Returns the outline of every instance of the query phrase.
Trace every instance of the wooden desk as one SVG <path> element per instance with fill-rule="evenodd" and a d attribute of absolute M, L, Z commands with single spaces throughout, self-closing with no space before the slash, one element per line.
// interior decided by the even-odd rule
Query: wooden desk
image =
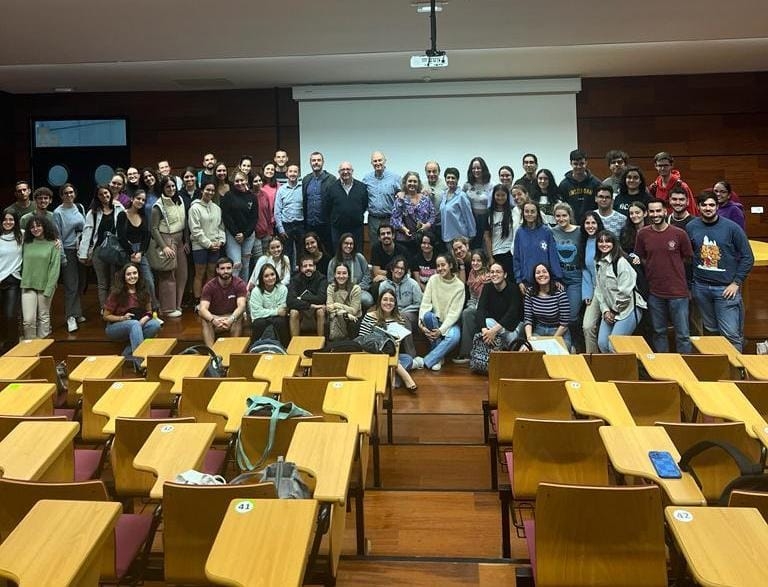
<path fill-rule="evenodd" d="M 85 586 L 95 586 L 99 584 L 103 547 L 106 540 L 111 537 L 121 511 L 120 504 L 111 502 L 54 500 L 41 500 L 35 504 L 25 517 L 0 546 L 0 575 L 21 585 L 54 587 Z"/>
<path fill-rule="evenodd" d="M 747 373 L 749 379 L 761 380 L 768 381 L 768 355 L 752 355 L 740 354 L 739 359 Z"/>
<path fill-rule="evenodd" d="M 323 406 L 324 413 L 342 416 L 347 422 L 357 425 L 359 433 L 371 436 L 372 424 L 376 393 L 373 382 L 367 381 L 336 381 L 328 383 Z"/>
<path fill-rule="evenodd" d="M 615 351 L 619 353 L 635 353 L 640 360 L 642 355 L 646 355 L 654 352 L 650 347 L 642 336 L 609 335 L 609 340 Z"/>
<path fill-rule="evenodd" d="M 27 481 L 74 482 L 74 447 L 73 440 L 79 429 L 78 422 L 56 421 L 30 421 L 19 423 L 0 443 L 0 468 L 4 477 Z"/>
<path fill-rule="evenodd" d="M 768 266 L 768 244 L 762 241 L 754 240 L 750 239 L 749 241 L 754 257 L 754 266 Z"/>
<path fill-rule="evenodd" d="M 172 349 L 174 348 L 178 340 L 174 338 L 150 338 L 144 340 L 133 352 L 133 357 L 138 357 L 142 359 L 141 366 L 146 368 L 147 364 L 146 357 L 150 356 L 165 355 L 171 354 Z"/>
<path fill-rule="evenodd" d="M 582 381 L 595 381 L 594 377 L 583 355 L 550 355 L 544 354 L 543 360 L 548 373 L 551 378 L 556 379 L 562 378 L 567 380 Z"/>
<path fill-rule="evenodd" d="M 542 341 L 553 341 L 559 345 L 567 354 L 571 352 L 562 336 L 552 336 L 538 335 L 534 335 L 527 339 L 531 342 Z M 545 350 L 544 348 L 538 349 L 534 345 L 534 350 Z"/>
<path fill-rule="evenodd" d="M 55 342 L 53 338 L 45 338 L 41 339 L 37 339 L 23 340 L 2 355 L 5 357 L 35 357 L 40 355 Z"/>
<path fill-rule="evenodd" d="M 398 358 L 383 354 L 355 353 L 350 355 L 346 374 L 348 378 L 373 381 L 376 388 L 376 393 L 382 395 L 386 393 L 389 375 L 390 360 Z"/>
<path fill-rule="evenodd" d="M 289 377 L 294 375 L 299 363 L 299 356 L 295 355 L 285 355 L 263 354 L 256 365 L 253 372 L 253 377 L 259 381 L 269 381 L 269 393 L 281 394 L 283 377 Z"/>
<path fill-rule="evenodd" d="M 651 480 L 660 486 L 673 505 L 706 505 L 706 500 L 693 479 L 688 473 L 683 473 L 682 479 L 662 479 L 657 475 L 648 455 L 650 450 L 668 451 L 677 463 L 681 458 L 675 446 L 664 429 L 656 426 L 601 426 L 599 432 L 614 468 L 622 474 L 636 476 Z"/>
<path fill-rule="evenodd" d="M 184 377 L 199 377 L 203 376 L 207 369 L 210 361 L 210 357 L 206 355 L 173 355 L 166 365 L 161 371 L 159 375 L 159 379 L 172 382 L 170 393 L 178 395 L 182 394 L 182 385 Z"/>
<path fill-rule="evenodd" d="M 727 356 L 732 367 L 739 368 L 743 367 L 742 363 L 740 359 L 741 355 L 725 337 L 721 336 L 691 336 L 690 339 L 693 346 L 700 354 L 713 355 L 719 355 L 723 354 Z"/>
<path fill-rule="evenodd" d="M 697 381 L 698 379 L 682 357 L 676 353 L 655 353 L 651 352 L 640 357 L 641 362 L 652 379 L 659 380 L 671 380 L 676 381 L 681 385 L 687 381 Z"/>
<path fill-rule="evenodd" d="M 51 383 L 27 383 L 21 382 L 8 384 L 0 393 L 0 415 L 13 416 L 53 416 L 53 396 L 56 391 L 56 385 Z"/>
<path fill-rule="evenodd" d="M 261 499 L 257 500 L 235 499 L 230 503 L 205 565 L 206 576 L 215 583 L 227 585 L 290 587 L 301 585 L 307 561 L 318 505 L 316 500 L 295 500 Z"/>
<path fill-rule="evenodd" d="M 313 422 L 302 422 L 297 425 L 285 460 L 296 463 L 299 469 L 312 475 L 317 480 L 313 497 L 319 501 L 343 504 L 345 503 L 351 468 L 357 441 L 357 425 L 348 423 Z"/>
<path fill-rule="evenodd" d="M 243 353 L 248 351 L 250 341 L 250 337 L 221 337 L 216 340 L 212 348 L 213 351 L 222 358 L 222 365 L 225 367 L 229 367 L 230 361 L 230 355 L 233 353 Z"/>
<path fill-rule="evenodd" d="M 735 383 L 722 381 L 718 382 L 708 382 L 691 381 L 683 383 L 683 388 L 703 414 L 727 420 L 743 422 L 750 436 L 756 437 L 755 428 L 764 428 L 768 425 L 762 416 L 747 399 Z"/>
<path fill-rule="evenodd" d="M 115 421 L 117 417 L 128 418 L 150 418 L 150 408 L 151 402 L 159 390 L 160 384 L 156 382 L 134 381 L 114 382 L 105 393 L 94 405 L 92 409 L 93 413 L 109 418 L 102 430 L 106 434 L 115 435 Z"/>
<path fill-rule="evenodd" d="M 609 424 L 615 426 L 634 426 L 635 422 L 614 383 L 605 382 L 583 381 L 569 381 L 565 384 L 572 406 L 577 413 L 605 420 Z"/>
<path fill-rule="evenodd" d="M 81 361 L 69 375 L 69 390 L 76 389 L 77 394 L 82 394 L 82 382 L 86 379 L 109 379 L 120 373 L 125 359 L 121 356 L 117 355 L 105 355 L 103 356 L 90 356 Z"/>
<path fill-rule="evenodd" d="M 758 510 L 753 508 L 717 507 L 666 507 L 665 514 L 669 527 L 687 562 L 693 576 L 698 584 L 704 586 L 754 587 L 768 584 L 768 567 L 765 563 L 768 558 L 768 526 Z"/>
<path fill-rule="evenodd" d="M 268 383 L 257 381 L 226 381 L 219 384 L 207 407 L 208 412 L 223 416 L 227 419 L 225 426 L 225 432 L 232 434 L 239 431 L 246 406 L 246 399 L 253 395 L 265 395 L 268 391 Z"/>
<path fill-rule="evenodd" d="M 4 379 L 18 380 L 26 378 L 32 370 L 36 367 L 40 359 L 36 356 L 27 357 L 17 356 L 0 356 L 0 372 Z"/>
<path fill-rule="evenodd" d="M 163 493 L 163 485 L 165 481 L 174 481 L 178 474 L 190 469 L 199 469 L 215 435 L 216 424 L 210 423 L 175 423 L 171 424 L 158 424 L 134 458 L 134 467 L 140 470 L 152 472 L 157 476 L 157 480 L 150 492 L 150 497 L 161 500 Z"/>
<path fill-rule="evenodd" d="M 296 355 L 300 357 L 300 367 L 307 369 L 311 368 L 312 358 L 304 355 L 304 351 L 311 350 L 322 349 L 325 344 L 325 336 L 293 336 L 290 341 L 287 350 L 288 355 Z"/>

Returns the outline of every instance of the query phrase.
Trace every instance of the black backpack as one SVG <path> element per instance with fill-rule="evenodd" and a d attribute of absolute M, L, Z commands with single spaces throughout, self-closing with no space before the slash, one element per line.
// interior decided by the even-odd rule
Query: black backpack
<path fill-rule="evenodd" d="M 195 345 L 185 349 L 179 354 L 184 355 L 192 354 L 201 355 L 210 355 L 210 361 L 205 374 L 206 377 L 224 377 L 226 373 L 222 361 L 222 357 L 216 354 L 211 348 L 204 345 Z"/>

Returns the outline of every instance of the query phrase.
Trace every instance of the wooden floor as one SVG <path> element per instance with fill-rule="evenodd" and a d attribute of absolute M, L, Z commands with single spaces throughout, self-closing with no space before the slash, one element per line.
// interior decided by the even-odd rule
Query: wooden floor
<path fill-rule="evenodd" d="M 370 546 L 369 553 L 361 558 L 355 554 L 354 511 L 348 514 L 344 552 L 338 574 L 338 585 L 404 586 L 411 585 L 515 585 L 515 565 L 526 563 L 528 556 L 524 541 L 512 536 L 512 562 L 502 560 L 498 495 L 490 489 L 488 450 L 482 443 L 481 399 L 487 396 L 487 379 L 470 374 L 467 367 L 448 363 L 441 372 L 417 371 L 413 375 L 420 388 L 415 395 L 396 389 L 394 399 L 394 432 L 392 442 L 381 447 L 382 488 L 368 488 L 365 498 L 366 533 Z M 87 321 L 76 334 L 69 335 L 63 325 L 61 294 L 54 302 L 54 337 L 58 340 L 53 351 L 58 360 L 69 354 L 101 354 L 121 351 L 122 345 L 106 343 L 93 287 L 83 300 Z M 749 352 L 754 352 L 755 340 L 768 338 L 768 309 L 763 302 L 768 291 L 768 272 L 759 270 L 752 274 L 747 292 L 746 329 Z M 182 346 L 201 343 L 198 318 L 189 308 L 181 319 L 167 319 L 160 335 L 178 338 Z"/>

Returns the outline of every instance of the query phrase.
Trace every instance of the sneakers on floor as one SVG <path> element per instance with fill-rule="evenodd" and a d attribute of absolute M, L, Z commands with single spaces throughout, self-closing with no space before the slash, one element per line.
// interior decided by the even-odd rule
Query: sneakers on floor
<path fill-rule="evenodd" d="M 165 316 L 169 318 L 177 318 L 182 316 L 182 312 L 180 309 L 176 309 L 166 313 Z"/>
<path fill-rule="evenodd" d="M 81 315 L 82 316 L 77 316 L 76 319 L 77 323 L 83 323 L 87 320 L 86 319 L 85 317 Z"/>
<path fill-rule="evenodd" d="M 464 364 L 468 364 L 469 362 L 469 358 L 460 355 L 452 359 L 452 363 L 461 365 Z"/>
<path fill-rule="evenodd" d="M 77 331 L 79 327 L 78 326 L 77 319 L 73 316 L 71 316 L 67 318 L 67 331 L 70 333 Z"/>
<path fill-rule="evenodd" d="M 416 369 L 423 369 L 424 367 L 424 361 L 422 357 L 421 357 L 416 356 L 413 360 L 413 368 Z"/>
<path fill-rule="evenodd" d="M 442 368 L 442 360 L 431 367 L 431 370 L 434 371 L 440 371 Z"/>

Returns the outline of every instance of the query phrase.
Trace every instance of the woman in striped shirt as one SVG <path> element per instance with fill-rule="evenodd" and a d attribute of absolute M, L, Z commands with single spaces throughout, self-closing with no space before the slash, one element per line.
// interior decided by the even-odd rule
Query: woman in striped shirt
<path fill-rule="evenodd" d="M 539 263 L 534 268 L 532 281 L 533 285 L 529 289 L 525 297 L 524 310 L 525 337 L 529 339 L 534 335 L 553 336 L 563 336 L 569 349 L 571 345 L 568 327 L 570 316 L 570 311 L 567 293 L 564 288 L 555 288 L 549 267 L 545 264 Z"/>

